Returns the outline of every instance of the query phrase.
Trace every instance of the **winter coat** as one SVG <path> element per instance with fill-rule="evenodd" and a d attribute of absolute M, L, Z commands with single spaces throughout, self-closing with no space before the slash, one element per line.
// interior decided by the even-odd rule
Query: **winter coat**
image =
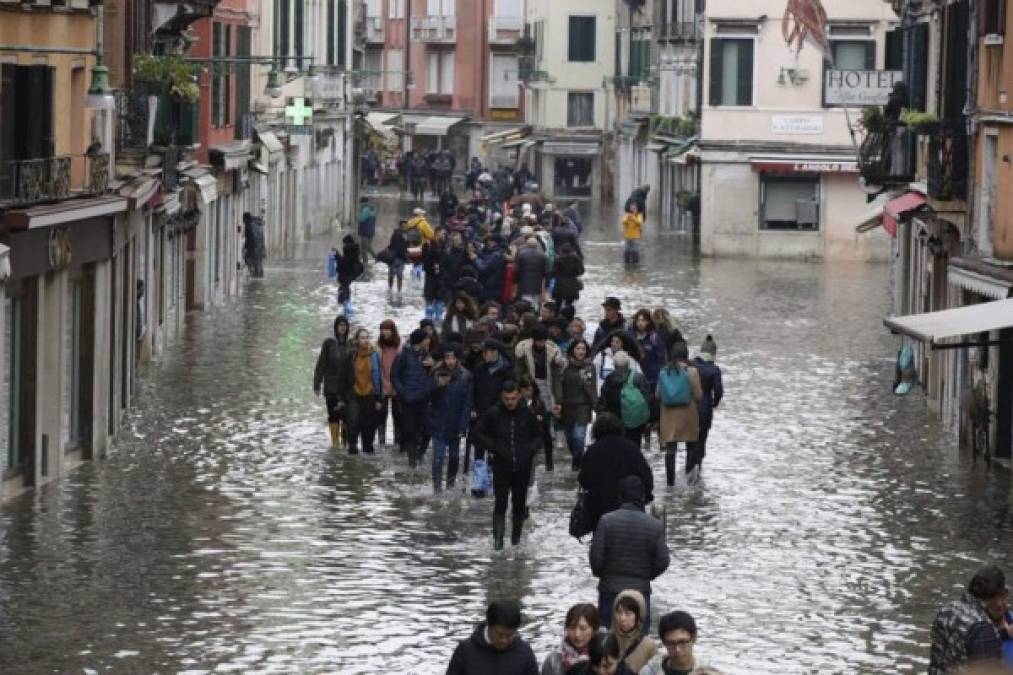
<path fill-rule="evenodd" d="M 486 250 L 482 251 L 473 263 L 478 272 L 478 278 L 483 288 L 482 301 L 499 301 L 502 296 L 505 279 L 506 261 L 502 250 L 498 247 L 490 251 Z"/>
<path fill-rule="evenodd" d="M 530 646 L 518 635 L 504 651 L 497 651 L 489 644 L 485 636 L 487 626 L 483 621 L 476 628 L 470 638 L 461 641 L 455 649 L 445 675 L 538 675 L 538 666 L 536 658 Z"/>
<path fill-rule="evenodd" d="M 656 655 L 640 670 L 638 675 L 665 675 L 664 664 L 667 658 L 667 652 L 663 651 Z M 707 668 L 715 668 L 714 664 L 705 653 L 703 655 L 698 648 L 694 646 L 693 654 L 694 658 L 692 673 Z"/>
<path fill-rule="evenodd" d="M 251 217 L 250 221 L 245 224 L 244 249 L 244 256 L 248 258 L 262 258 L 266 253 L 266 249 L 264 239 L 264 224 L 262 219 L 258 217 Z"/>
<path fill-rule="evenodd" d="M 463 247 L 457 248 L 449 246 L 443 250 L 441 262 L 441 274 L 445 278 L 448 291 L 455 284 L 460 277 L 462 268 L 468 263 L 467 252 Z"/>
<path fill-rule="evenodd" d="M 348 286 L 362 275 L 363 269 L 362 263 L 360 259 L 360 246 L 351 239 L 351 235 L 347 235 L 343 244 L 341 254 L 334 254 L 337 260 L 338 276 L 338 283 L 343 286 Z"/>
<path fill-rule="evenodd" d="M 644 219 L 640 213 L 635 214 L 628 212 L 623 215 L 622 223 L 624 234 L 624 239 L 629 240 L 637 240 L 641 239 Z"/>
<path fill-rule="evenodd" d="M 350 347 L 344 357 L 345 363 L 342 369 L 342 381 L 340 385 L 339 395 L 346 401 L 354 397 L 355 362 L 358 352 L 354 347 Z M 369 352 L 372 386 L 372 396 L 379 400 L 383 394 L 382 366 L 380 353 L 371 344 Z"/>
<path fill-rule="evenodd" d="M 564 300 L 573 301 L 579 298 L 580 292 L 583 288 L 583 282 L 579 279 L 585 272 L 584 263 L 577 254 L 560 255 L 556 260 L 554 271 L 556 281 L 552 297 L 558 301 Z"/>
<path fill-rule="evenodd" d="M 598 405 L 600 411 L 611 412 L 622 420 L 622 391 L 625 386 L 627 378 L 631 371 L 628 367 L 623 373 L 615 371 L 607 377 L 602 387 Z M 653 394 L 647 381 L 642 373 L 632 371 L 632 384 L 637 387 L 643 396 L 648 408 L 652 408 Z"/>
<path fill-rule="evenodd" d="M 393 396 L 394 390 L 391 378 L 391 372 L 395 361 L 400 351 L 399 347 L 387 347 L 381 346 L 379 350 L 381 357 L 381 364 L 382 386 L 384 396 Z"/>
<path fill-rule="evenodd" d="M 403 403 L 420 403 L 426 401 L 436 386 L 423 363 L 424 356 L 411 347 L 405 347 L 395 360 L 392 368 L 391 377 L 394 388 Z"/>
<path fill-rule="evenodd" d="M 565 244 L 569 244 L 578 255 L 582 255 L 577 228 L 564 225 L 557 225 L 552 228 L 551 235 L 555 252 L 560 255 Z"/>
<path fill-rule="evenodd" d="M 670 354 L 672 349 L 673 345 L 679 342 L 685 342 L 685 338 L 679 329 L 674 327 L 670 329 L 661 326 L 657 326 L 656 331 L 661 337 L 666 350 L 666 355 Z"/>
<path fill-rule="evenodd" d="M 512 366 L 509 360 L 501 354 L 497 360 L 492 363 L 483 362 L 473 370 L 473 399 L 474 411 L 480 417 L 491 408 L 496 405 L 499 400 L 503 384 L 514 379 L 514 374 Z"/>
<path fill-rule="evenodd" d="M 518 286 L 518 295 L 540 296 L 549 271 L 549 263 L 548 256 L 536 245 L 526 245 L 517 254 L 514 261 L 515 267 L 515 281 Z"/>
<path fill-rule="evenodd" d="M 591 523 L 596 526 L 601 516 L 619 508 L 621 504 L 620 481 L 627 476 L 634 475 L 639 476 L 645 487 L 645 502 L 653 502 L 653 476 L 651 468 L 642 453 L 633 442 L 621 435 L 614 435 L 598 439 L 588 447 L 583 457 L 578 479 L 579 486 L 588 492 L 585 501 L 586 512 Z"/>
<path fill-rule="evenodd" d="M 423 293 L 426 302 L 431 302 L 443 299 L 446 293 L 446 278 L 442 271 L 443 249 L 439 244 L 434 241 L 428 243 L 422 247 L 422 262 L 425 275 Z"/>
<path fill-rule="evenodd" d="M 341 387 L 344 380 L 344 370 L 347 365 L 345 358 L 350 348 L 347 334 L 344 339 L 340 341 L 335 337 L 328 338 L 323 342 L 314 371 L 313 386 L 314 391 L 319 392 L 322 384 L 324 396 L 338 396 L 341 392 Z"/>
<path fill-rule="evenodd" d="M 655 330 L 640 336 L 631 329 L 630 334 L 640 347 L 642 355 L 639 361 L 641 369 L 649 383 L 653 385 L 657 383 L 660 371 L 667 363 L 667 350 L 662 337 Z"/>
<path fill-rule="evenodd" d="M 596 377 L 593 364 L 588 361 L 578 362 L 571 358 L 563 370 L 561 377 L 561 391 L 560 404 L 562 408 L 560 421 L 565 426 L 590 424 L 594 410 L 598 401 L 598 396 L 596 384 Z"/>
<path fill-rule="evenodd" d="M 600 346 L 607 336 L 616 331 L 624 331 L 626 327 L 626 322 L 622 313 L 619 313 L 615 321 L 611 322 L 604 318 L 600 322 L 594 334 L 593 346 L 594 350 L 600 349 Z"/>
<path fill-rule="evenodd" d="M 578 210 L 573 207 L 569 207 L 563 211 L 563 215 L 568 218 L 574 225 L 578 232 L 582 232 L 583 228 L 583 224 L 581 216 Z"/>
<path fill-rule="evenodd" d="M 444 218 L 448 218 L 454 214 L 459 204 L 459 200 L 455 193 L 446 192 L 440 197 L 439 206 L 439 212 Z"/>
<path fill-rule="evenodd" d="M 949 603 L 941 609 L 934 620 L 931 632 L 930 660 L 928 675 L 945 675 L 957 672 L 964 664 L 977 659 L 987 659 L 1002 660 L 1002 644 L 1001 633 L 989 616 L 981 601 L 965 591 L 960 600 Z"/>
<path fill-rule="evenodd" d="M 552 405 L 556 405 L 562 398 L 561 383 L 562 370 L 566 365 L 566 360 L 560 351 L 558 346 L 551 341 L 546 341 L 546 379 L 549 389 L 548 393 L 551 397 Z M 533 339 L 526 339 L 517 344 L 515 351 L 515 367 L 518 377 L 526 374 L 534 381 L 536 372 Z"/>
<path fill-rule="evenodd" d="M 703 396 L 699 372 L 694 366 L 687 367 L 693 399 L 689 405 L 681 406 L 666 406 L 661 398 L 660 383 L 657 391 L 660 409 L 660 440 L 662 444 L 678 442 L 695 442 L 699 439 L 700 423 L 697 403 Z"/>
<path fill-rule="evenodd" d="M 400 261 L 404 263 L 408 263 L 410 259 L 408 251 L 408 243 L 407 238 L 404 232 L 401 228 L 397 228 L 392 232 L 388 246 L 388 250 L 390 251 L 393 261 Z"/>
<path fill-rule="evenodd" d="M 428 418 L 429 430 L 433 437 L 445 440 L 467 433 L 469 427 L 472 404 L 472 375 L 459 366 L 452 371 L 446 368 L 438 368 L 433 375 L 434 382 L 442 375 L 450 376 L 450 382 L 444 386 L 435 385 L 429 404 Z"/>
<path fill-rule="evenodd" d="M 494 470 L 529 472 L 534 455 L 541 441 L 541 428 L 533 411 L 522 402 L 513 410 L 508 410 L 501 401 L 484 413 L 475 430 L 475 436 L 479 446 L 487 449 L 490 453 Z"/>
<path fill-rule="evenodd" d="M 692 363 L 699 373 L 701 382 L 702 396 L 698 404 L 698 409 L 701 425 L 710 426 L 713 416 L 713 410 L 719 406 L 724 394 L 721 368 L 712 362 L 697 356 Z"/>
<path fill-rule="evenodd" d="M 595 369 L 596 381 L 596 387 L 600 394 L 603 385 L 606 378 L 614 371 L 613 354 L 611 348 L 606 348 L 597 354 L 592 360 Z M 641 373 L 642 371 L 638 362 L 634 356 L 630 355 L 630 367 L 634 372 Z"/>
<path fill-rule="evenodd" d="M 367 203 L 360 207 L 358 218 L 358 235 L 366 237 L 371 237 L 375 235 L 376 229 L 376 219 L 377 213 L 375 208 L 371 205 Z"/>
<path fill-rule="evenodd" d="M 602 516 L 594 533 L 589 552 L 589 560 L 593 575 L 599 578 L 598 591 L 617 593 L 628 589 L 647 594 L 651 592 L 651 581 L 661 575 L 669 566 L 670 558 L 663 525 L 659 520 L 644 512 L 641 506 L 631 503 L 624 503 L 616 510 Z"/>
<path fill-rule="evenodd" d="M 435 236 L 434 230 L 424 215 L 419 215 L 411 218 L 407 223 L 406 230 L 410 231 L 417 228 L 422 243 L 428 242 L 433 240 Z"/>
<path fill-rule="evenodd" d="M 474 276 L 462 275 L 457 281 L 452 289 L 455 294 L 462 293 L 466 294 L 470 299 L 476 303 L 482 301 L 484 295 L 486 290 L 482 285 Z"/>

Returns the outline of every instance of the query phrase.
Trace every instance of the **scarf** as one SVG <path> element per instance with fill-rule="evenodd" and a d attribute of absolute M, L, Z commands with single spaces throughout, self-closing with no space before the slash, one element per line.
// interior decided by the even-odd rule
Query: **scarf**
<path fill-rule="evenodd" d="M 575 664 L 588 661 L 589 657 L 587 647 L 582 651 L 575 647 L 564 637 L 561 646 L 563 672 L 565 672 Z"/>

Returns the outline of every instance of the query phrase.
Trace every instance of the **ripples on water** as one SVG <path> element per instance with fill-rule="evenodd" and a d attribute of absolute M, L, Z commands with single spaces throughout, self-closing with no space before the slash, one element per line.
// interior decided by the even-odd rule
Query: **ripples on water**
<path fill-rule="evenodd" d="M 563 614 L 572 603 L 597 599 L 583 545 L 565 535 L 574 482 L 563 461 L 555 474 L 539 473 L 539 495 L 521 547 L 494 555 L 490 542 L 491 499 L 430 495 L 427 470 L 411 473 L 395 453 L 353 458 L 328 451 L 322 404 L 310 391 L 311 366 L 338 308 L 316 244 L 290 260 L 272 260 L 265 283 L 252 283 L 241 300 L 190 321 L 187 334 L 140 380 L 138 398 L 110 460 L 85 466 L 59 483 L 0 507 L 0 665 L 4 672 L 442 673 L 456 640 L 467 636 L 492 597 L 522 598 L 528 636 L 541 659 L 558 642 Z M 700 647 L 732 673 L 924 671 L 930 622 L 939 603 L 950 598 L 978 564 L 989 559 L 1010 568 L 1008 476 L 988 476 L 957 456 L 916 395 L 897 400 L 889 393 L 895 344 L 879 321 L 887 309 L 888 272 L 883 266 L 695 260 L 677 237 L 659 236 L 637 271 L 621 268 L 618 233 L 599 224 L 588 242 L 588 275 L 580 315 L 597 318 L 602 297 L 617 293 L 628 307 L 669 306 L 695 347 L 709 331 L 718 340 L 728 395 L 716 418 L 702 487 L 658 490 L 657 507 L 666 511 L 673 566 L 654 586 L 654 610 L 688 609 L 701 625 Z M 387 314 L 382 267 L 371 282 L 355 285 L 359 317 L 373 332 Z M 399 312 L 405 335 L 422 313 L 421 289 L 406 282 L 406 307 Z M 661 456 L 653 447 L 648 457 L 661 477 Z"/>

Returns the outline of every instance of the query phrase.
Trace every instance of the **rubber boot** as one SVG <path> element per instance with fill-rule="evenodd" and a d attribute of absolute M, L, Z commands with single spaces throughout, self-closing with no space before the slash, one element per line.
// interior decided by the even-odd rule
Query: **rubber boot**
<path fill-rule="evenodd" d="M 337 449 L 340 443 L 340 427 L 339 423 L 329 423 L 328 425 L 330 437 L 331 447 L 333 449 Z"/>
<path fill-rule="evenodd" d="M 504 547 L 504 540 L 506 520 L 505 515 L 493 515 L 494 550 L 502 550 Z"/>
<path fill-rule="evenodd" d="M 516 516 L 512 519 L 511 538 L 511 543 L 514 547 L 520 543 L 524 522 L 524 518 L 517 518 Z"/>
<path fill-rule="evenodd" d="M 668 486 L 675 486 L 675 450 L 666 450 L 665 457 L 665 462 L 666 482 Z"/>

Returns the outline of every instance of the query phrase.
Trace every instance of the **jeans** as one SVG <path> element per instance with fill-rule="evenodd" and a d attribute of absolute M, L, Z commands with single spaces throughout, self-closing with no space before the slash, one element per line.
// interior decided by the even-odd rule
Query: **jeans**
<path fill-rule="evenodd" d="M 524 517 L 526 510 L 526 503 L 531 467 L 530 463 L 522 466 L 518 465 L 512 472 L 509 465 L 498 463 L 493 465 L 493 485 L 495 498 L 494 511 L 495 516 L 502 516 L 506 514 L 508 500 L 510 501 L 514 522 L 520 522 Z"/>
<path fill-rule="evenodd" d="M 399 399 L 389 396 L 384 396 L 382 402 L 383 407 L 379 412 L 376 419 L 377 437 L 378 442 L 382 444 L 386 442 L 386 430 L 388 415 L 393 415 L 394 443 L 400 447 L 401 441 L 400 427 L 401 423 L 401 412 Z"/>
<path fill-rule="evenodd" d="M 400 260 L 396 260 L 391 263 L 388 268 L 388 287 L 393 288 L 396 279 L 398 291 L 400 291 L 403 285 L 405 262 Z"/>
<path fill-rule="evenodd" d="M 611 628 L 613 608 L 615 600 L 619 593 L 599 590 L 599 599 L 598 608 L 602 628 Z M 643 619 L 642 624 L 641 634 L 645 636 L 649 636 L 651 625 L 651 594 L 648 592 L 643 594 L 645 601 L 646 615 Z"/>
<path fill-rule="evenodd" d="M 355 449 L 361 436 L 363 452 L 370 453 L 374 452 L 374 443 L 376 412 L 375 407 L 377 401 L 375 397 L 354 395 L 348 401 L 348 414 L 347 425 L 349 429 L 349 448 Z"/>
<path fill-rule="evenodd" d="M 402 448 L 408 455 L 410 464 L 414 466 L 420 454 L 420 443 L 425 433 L 425 424 L 426 404 L 424 400 L 415 402 L 403 402 L 401 409 L 401 434 Z"/>
<path fill-rule="evenodd" d="M 445 459 L 449 453 L 448 476 L 447 486 L 455 480 L 458 472 L 460 449 L 460 438 L 456 436 L 450 439 L 432 438 L 433 449 L 432 468 L 433 485 L 439 489 L 441 483 Z"/>
<path fill-rule="evenodd" d="M 579 465 L 581 461 L 585 448 L 587 433 L 587 424 L 574 424 L 572 425 L 567 425 L 565 429 L 567 443 L 575 464 Z"/>

